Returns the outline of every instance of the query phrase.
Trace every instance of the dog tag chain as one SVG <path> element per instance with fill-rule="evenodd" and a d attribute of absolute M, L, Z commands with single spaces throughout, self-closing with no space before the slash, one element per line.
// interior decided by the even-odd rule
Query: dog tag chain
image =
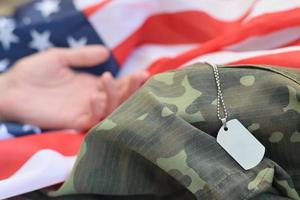
<path fill-rule="evenodd" d="M 228 121 L 227 120 L 228 115 L 221 88 L 220 80 L 219 71 L 215 64 L 206 63 L 213 68 L 214 76 L 217 88 L 217 115 L 223 124 L 218 133 L 217 138 L 217 142 L 237 163 L 246 170 L 250 169 L 256 166 L 260 163 L 263 158 L 265 152 L 265 148 L 237 119 L 233 119 Z M 223 111 L 223 117 L 220 112 L 221 106 Z"/>

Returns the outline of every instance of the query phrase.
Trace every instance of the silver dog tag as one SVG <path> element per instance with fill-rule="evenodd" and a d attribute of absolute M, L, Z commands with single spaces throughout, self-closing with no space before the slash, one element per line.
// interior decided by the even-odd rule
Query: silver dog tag
<path fill-rule="evenodd" d="M 227 122 L 227 130 L 222 126 L 218 133 L 217 137 L 217 141 L 232 158 L 241 166 L 246 170 L 250 169 L 254 167 L 260 163 L 263 158 L 265 151 L 265 147 L 245 128 L 236 118 Z"/>

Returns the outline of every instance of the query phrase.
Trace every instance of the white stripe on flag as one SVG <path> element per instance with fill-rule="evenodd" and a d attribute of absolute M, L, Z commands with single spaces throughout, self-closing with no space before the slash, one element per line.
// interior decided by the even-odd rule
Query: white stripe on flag
<path fill-rule="evenodd" d="M 265 50 L 255 51 L 241 52 L 221 51 L 204 55 L 189 61 L 190 62 L 185 63 L 184 66 L 192 64 L 199 62 L 205 62 L 205 61 L 214 63 L 219 64 L 225 64 L 235 62 L 244 59 L 260 56 L 276 54 L 281 53 L 297 51 L 300 51 L 300 46 L 291 46 L 293 47 L 289 47 L 272 50 Z"/>
<path fill-rule="evenodd" d="M 300 7 L 300 1 L 298 0 L 284 0 L 284 2 L 281 0 L 259 0 L 255 5 L 255 6 L 251 12 L 244 21 L 248 21 L 257 16 L 269 13 L 273 13 L 278 12 L 285 11 L 293 9 Z"/>
<path fill-rule="evenodd" d="M 265 50 L 281 47 L 299 39 L 300 37 L 300 26 L 295 26 L 297 27 L 291 27 L 277 31 L 272 32 L 268 34 L 257 36 L 253 36 L 241 41 L 242 42 L 236 43 L 225 48 L 226 50 L 239 51 Z"/>
<path fill-rule="evenodd" d="M 74 0 L 73 2 L 75 6 L 78 10 L 84 10 L 84 9 L 89 7 L 103 2 L 107 0 Z"/>

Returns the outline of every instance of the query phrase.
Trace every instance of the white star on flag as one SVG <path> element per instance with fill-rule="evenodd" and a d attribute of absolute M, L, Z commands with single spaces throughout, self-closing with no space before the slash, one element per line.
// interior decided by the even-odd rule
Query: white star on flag
<path fill-rule="evenodd" d="M 22 130 L 26 132 L 31 131 L 33 131 L 35 133 L 40 133 L 41 131 L 42 130 L 38 127 L 28 124 L 24 124 L 22 127 Z"/>
<path fill-rule="evenodd" d="M 31 18 L 29 17 L 24 17 L 22 20 L 24 24 L 28 25 L 31 24 Z"/>
<path fill-rule="evenodd" d="M 50 35 L 51 35 L 50 31 L 46 31 L 42 33 L 40 33 L 35 30 L 34 30 L 30 32 L 31 38 L 32 36 L 32 40 L 29 44 L 29 47 L 35 49 L 39 51 L 42 51 L 47 49 L 53 46 L 53 45 L 50 41 Z"/>
<path fill-rule="evenodd" d="M 0 72 L 2 72 L 6 70 L 9 64 L 9 60 L 7 59 L 4 59 L 0 60 Z"/>
<path fill-rule="evenodd" d="M 6 28 L 4 29 L 12 29 L 14 30 L 16 25 L 14 20 L 10 18 L 4 17 L 0 17 L 0 28 L 2 29 Z"/>
<path fill-rule="evenodd" d="M 10 19 L 3 17 L 1 18 L 0 19 L 0 42 L 5 50 L 9 50 L 11 45 L 11 43 L 15 43 L 19 42 L 19 38 L 12 32 L 15 30 L 15 21 L 12 19 Z"/>
<path fill-rule="evenodd" d="M 82 37 L 77 40 L 70 36 L 67 38 L 67 40 L 69 47 L 74 48 L 82 47 L 86 45 L 87 43 L 87 39 L 86 37 Z"/>
<path fill-rule="evenodd" d="M 60 10 L 59 6 L 60 2 L 59 0 L 44 0 L 41 2 L 36 3 L 35 8 L 36 10 L 40 11 L 43 17 L 48 17 L 52 14 L 59 11 Z"/>
<path fill-rule="evenodd" d="M 8 131 L 6 126 L 2 124 L 0 126 L 0 141 L 1 139 L 5 139 L 12 138 L 13 137 Z"/>

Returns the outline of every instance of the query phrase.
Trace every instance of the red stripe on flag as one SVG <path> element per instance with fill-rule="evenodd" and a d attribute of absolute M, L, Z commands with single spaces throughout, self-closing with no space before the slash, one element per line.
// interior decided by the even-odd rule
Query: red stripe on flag
<path fill-rule="evenodd" d="M 57 131 L 41 134 L 27 136 L 0 141 L 0 180 L 7 178 L 15 173 L 32 155 L 40 150 L 46 149 L 50 149 L 58 152 L 66 156 L 72 156 L 76 155 L 80 147 L 82 141 L 84 137 L 84 134 L 78 134 L 73 131 Z"/>
<path fill-rule="evenodd" d="M 284 45 L 284 47 L 295 46 L 299 46 L 300 44 L 300 39 L 295 41 L 294 41 L 286 45 Z"/>
<path fill-rule="evenodd" d="M 126 59 L 132 50 L 138 46 L 145 44 L 178 44 L 201 43 L 205 42 L 219 35 L 232 29 L 236 29 L 238 25 L 238 22 L 226 22 L 220 21 L 210 16 L 203 12 L 195 11 L 188 11 L 184 12 L 176 13 L 155 15 L 148 18 L 142 26 L 127 39 L 115 48 L 113 52 L 118 61 L 122 64 Z"/>
<path fill-rule="evenodd" d="M 98 12 L 101 7 L 102 7 L 111 1 L 112 0 L 106 0 L 101 2 L 100 2 L 92 6 L 88 7 L 83 10 L 83 13 L 88 17 L 96 12 Z"/>

